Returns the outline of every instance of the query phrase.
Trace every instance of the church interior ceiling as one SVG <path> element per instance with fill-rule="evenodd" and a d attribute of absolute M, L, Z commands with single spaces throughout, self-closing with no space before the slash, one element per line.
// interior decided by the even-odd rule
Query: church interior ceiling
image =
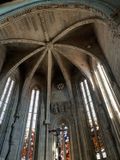
<path fill-rule="evenodd" d="M 50 150 L 52 157 L 52 140 L 56 141 L 58 140 L 48 133 L 56 128 L 55 133 L 59 132 L 60 137 L 60 130 L 56 129 L 66 128 L 70 130 L 70 135 L 65 129 L 61 137 L 63 144 L 67 143 L 66 148 L 68 152 L 68 159 L 64 158 L 60 160 L 77 160 L 77 158 L 70 158 L 70 146 L 74 146 L 72 156 L 87 160 L 92 158 L 92 146 L 94 149 L 95 153 L 94 157 L 101 152 L 102 159 L 107 159 L 106 151 L 102 139 L 102 132 L 98 120 L 103 123 L 103 125 L 108 134 L 106 140 L 107 141 L 111 135 L 108 125 L 106 113 L 102 107 L 109 105 L 107 109 L 109 111 L 113 104 L 109 98 L 106 87 L 108 84 L 110 89 L 110 82 L 105 86 L 103 81 L 109 82 L 107 75 L 104 69 L 104 65 L 109 68 L 108 56 L 107 47 L 103 40 L 113 26 L 111 22 L 115 17 L 115 22 L 119 22 L 115 15 L 119 15 L 120 0 L 100 0 L 92 1 L 86 0 L 82 1 L 75 0 L 74 3 L 70 0 L 55 1 L 27 0 L 17 0 L 11 1 L 7 0 L 6 3 L 0 2 L 0 32 L 0 49 L 4 47 L 4 53 L 0 52 L 0 55 L 3 59 L 3 65 L 0 72 L 1 86 L 3 87 L 6 79 L 10 80 L 10 84 L 14 81 L 17 88 L 13 93 L 18 93 L 12 97 L 16 101 L 9 104 L 14 104 L 14 111 L 11 109 L 9 116 L 12 116 L 11 120 L 7 119 L 6 122 L 10 124 L 8 128 L 10 134 L 8 134 L 6 142 L 4 143 L 4 135 L 1 142 L 5 144 L 2 150 L 2 156 L 7 157 L 16 150 L 16 160 L 22 155 L 17 155 L 19 153 L 23 142 L 26 146 L 25 148 L 23 144 L 23 159 L 29 159 L 29 150 L 27 154 L 27 149 L 32 144 L 32 158 L 36 159 L 36 155 L 41 158 L 43 156 L 45 160 L 48 160 Z M 116 127 L 115 134 L 120 137 L 120 132 L 117 132 L 119 127 L 118 119 L 117 115 L 119 110 L 116 111 L 111 109 L 116 120 L 112 125 Z M 37 149 L 34 157 L 33 155 L 34 145 L 39 146 L 42 156 L 38 156 L 39 153 Z M 97 91 L 100 84 L 103 91 L 103 95 Z M 107 40 L 112 39 L 113 32 L 111 32 Z M 108 100 L 107 105 L 103 103 L 104 98 Z M 4 149 L 7 145 L 8 151 L 5 151 L 6 155 L 4 155 Z M 24 131 L 26 128 L 27 138 L 25 138 Z M 111 145 L 116 151 L 118 146 Z M 41 142 L 35 142 L 35 133 L 37 138 L 37 140 Z M 110 141 L 110 144 L 117 144 L 116 142 Z M 91 150 L 86 146 L 90 143 Z M 113 73 L 109 69 L 107 73 Z M 15 80 L 15 74 L 19 81 Z M 33 136 L 32 143 L 30 137 L 32 135 Z M 109 90 L 114 94 L 113 89 Z M 7 88 L 3 90 L 7 93 Z M 30 103 L 28 106 L 28 101 L 30 98 Z M 88 134 L 90 133 L 91 139 L 89 138 Z M 103 157 L 102 153 L 105 153 L 105 157 Z M 34 134 L 32 133 L 32 129 L 34 129 Z M 32 119 L 36 116 L 35 121 Z M 19 134 L 22 138 L 18 138 Z M 98 80 L 95 76 L 98 75 Z M 14 139 L 14 134 L 17 139 Z M 8 82 L 9 88 L 11 86 Z M 57 145 L 54 149 L 59 147 Z M 15 147 L 13 150 L 10 148 Z M 73 153 L 79 153 L 74 155 Z M 90 155 L 87 154 L 89 151 Z M 105 78 L 103 79 L 103 74 Z M 0 149 L 2 148 L 0 144 Z"/>
<path fill-rule="evenodd" d="M 62 9 L 53 10 L 55 9 L 46 9 L 44 10 L 36 11 L 29 13 L 24 14 L 16 18 L 11 19 L 9 23 L 6 23 L 0 27 L 0 42 L 6 46 L 7 52 L 7 60 L 5 64 L 6 69 L 8 64 L 10 69 L 8 74 L 18 67 L 23 67 L 26 73 L 32 71 L 33 75 L 37 73 L 42 74 L 43 78 L 47 80 L 47 75 L 52 80 L 55 75 L 56 71 L 55 66 L 58 65 L 65 79 L 69 79 L 69 75 L 71 78 L 73 67 L 74 66 L 82 72 L 80 73 L 90 79 L 91 75 L 89 63 L 91 56 L 103 58 L 101 49 L 97 40 L 95 31 L 94 27 L 94 23 L 95 17 L 91 14 L 91 20 L 87 22 L 88 13 L 84 11 L 74 9 L 70 10 Z M 49 71 L 50 75 L 46 72 Z"/>

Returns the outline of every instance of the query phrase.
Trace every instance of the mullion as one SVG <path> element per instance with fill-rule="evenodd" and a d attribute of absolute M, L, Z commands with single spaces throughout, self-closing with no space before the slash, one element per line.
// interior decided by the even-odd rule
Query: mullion
<path fill-rule="evenodd" d="M 98 79 L 100 79 L 100 83 L 99 83 L 102 94 L 103 95 L 103 99 L 104 99 L 107 110 L 112 122 L 113 126 L 115 130 L 116 135 L 118 138 L 119 140 L 119 134 L 118 136 L 119 130 L 117 126 L 116 128 L 116 121 L 112 120 L 117 118 L 116 117 L 115 115 L 116 113 L 113 107 L 112 103 L 109 98 L 109 97 L 105 84 L 103 82 L 103 78 L 101 76 L 99 69 L 98 69 L 96 73 L 97 80 Z"/>
<path fill-rule="evenodd" d="M 92 118 L 94 131 L 93 131 L 97 140 L 97 141 L 99 145 L 99 149 L 100 147 L 99 152 L 96 153 L 99 153 L 101 155 L 100 160 L 102 157 L 101 149 L 98 137 L 97 132 L 95 121 L 94 119 L 92 110 L 90 104 L 89 107 L 91 115 Z M 87 92 L 88 90 L 86 85 L 85 84 L 85 80 L 84 83 L 83 82 L 85 89 L 85 90 L 87 97 L 87 101 L 89 101 L 88 93 Z M 92 101 L 92 98 L 91 99 Z M 94 108 L 93 107 L 93 109 L 94 109 Z M 94 112 L 95 112 L 95 111 L 94 110 Z M 95 152 L 96 152 L 96 151 L 95 150 Z"/>
<path fill-rule="evenodd" d="M 112 105 L 113 111 L 114 109 L 115 115 L 116 113 L 119 121 L 120 118 L 120 113 L 119 108 L 114 96 L 116 95 L 113 96 L 114 92 L 113 93 L 112 87 L 109 81 L 104 69 L 103 66 L 99 65 L 98 69 L 103 81 L 105 88 L 107 92 L 107 94 L 110 100 L 110 102 Z"/>
<path fill-rule="evenodd" d="M 90 114 L 92 120 L 93 128 L 95 127 L 94 124 L 94 118 L 93 118 L 91 109 L 89 103 L 88 104 L 87 102 Z M 87 101 L 88 102 L 89 102 L 89 101 L 86 89 L 85 83 L 83 83 L 85 93 Z"/>
<path fill-rule="evenodd" d="M 10 78 L 10 82 L 9 79 L 7 80 L 6 84 L 5 83 L 4 89 L 1 98 L 0 98 L 0 117 L 1 117 L 1 114 L 3 110 L 3 105 L 5 102 L 4 102 L 4 99 L 5 99 L 6 95 L 8 92 L 7 91 L 9 91 L 9 88 L 11 83 L 11 78 Z M 9 81 L 8 86 L 7 83 Z M 6 85 L 7 85 L 7 86 Z"/>
<path fill-rule="evenodd" d="M 34 144 L 33 144 L 34 146 L 33 146 L 33 158 L 35 153 L 35 149 L 34 148 L 35 147 L 35 141 L 36 141 L 36 125 L 37 125 L 38 107 L 39 106 L 39 94 L 40 94 L 39 90 L 36 91 L 36 97 L 35 97 L 35 107 L 34 106 L 33 119 L 35 114 L 36 115 L 35 126 L 34 126 L 35 128 L 34 128 L 34 131 L 35 133 L 34 133 Z M 32 123 L 32 129 L 33 129 L 33 123 Z M 38 93 L 38 96 L 37 93 Z M 36 112 L 35 111 L 36 110 Z M 37 106 L 36 106 L 37 105 Z M 36 107 L 37 107 L 37 108 Z M 33 121 L 34 122 L 34 121 Z"/>
<path fill-rule="evenodd" d="M 13 79 L 12 81 L 11 79 L 8 87 L 8 92 L 6 92 L 6 93 L 4 97 L 5 97 L 4 100 L 2 110 L 0 116 L 0 123 L 1 125 L 4 118 L 5 114 L 5 113 L 8 107 L 9 100 L 11 95 L 14 83 Z M 3 116 L 1 119 L 1 114 Z"/>
<path fill-rule="evenodd" d="M 4 102 L 4 99 L 7 92 L 8 87 L 9 88 L 11 81 L 12 81 L 10 77 L 7 79 L 6 85 L 5 83 L 4 89 L 2 95 L 0 99 L 0 101 Z"/>
<path fill-rule="evenodd" d="M 101 68 L 103 72 L 109 87 L 111 93 L 115 102 L 119 112 L 120 114 L 120 107 L 119 109 L 120 105 L 116 96 L 111 85 L 110 80 L 109 80 L 107 75 L 103 66 L 101 66 Z"/>
<path fill-rule="evenodd" d="M 33 113 L 35 105 L 35 101 L 36 97 L 35 99 L 36 95 L 36 89 L 35 92 L 33 102 L 32 111 L 32 115 L 30 125 L 29 133 L 28 140 L 29 140 L 28 143 L 28 150 L 26 158 L 26 160 L 30 160 L 29 159 L 30 145 L 31 133 L 32 122 L 33 118 Z"/>
<path fill-rule="evenodd" d="M 28 143 L 29 138 L 30 126 L 31 120 L 32 114 L 31 116 L 33 108 L 33 104 L 34 98 L 35 90 L 32 90 L 30 102 L 27 116 L 27 120 L 25 130 L 24 139 L 23 150 L 22 154 L 23 154 L 21 158 L 22 159 L 26 160 L 27 156 L 28 146 L 29 141 Z M 25 156 L 24 153 L 24 147 L 25 149 Z"/>
<path fill-rule="evenodd" d="M 93 121 L 95 122 L 95 120 L 98 124 L 97 119 L 97 118 L 94 107 L 93 102 L 90 91 L 88 85 L 87 80 L 84 81 L 84 82 L 86 90 L 87 98 L 88 96 L 89 107 L 91 111 L 91 113 L 93 117 Z"/>
<path fill-rule="evenodd" d="M 100 149 L 101 157 L 102 157 L 102 159 L 104 159 L 104 157 L 103 157 L 103 152 L 106 154 L 106 152 L 105 152 L 105 148 L 103 148 L 104 149 L 104 151 L 102 152 L 101 144 L 104 142 L 101 142 L 102 141 L 102 137 L 101 137 L 100 130 L 98 129 L 98 136 L 99 136 L 98 141 L 100 143 L 100 147 L 101 149 Z M 93 113 L 94 122 L 98 123 L 96 124 L 99 127 L 96 113 Z M 93 100 L 92 103 L 90 103 L 90 107 L 91 107 L 91 109 L 93 109 L 94 111 L 95 112 L 95 110 L 94 110 L 94 104 L 93 104 Z M 90 93 L 89 87 L 88 90 L 89 90 L 89 95 L 91 97 L 91 100 L 92 100 L 91 94 Z M 87 87 L 88 87 L 88 84 L 87 84 Z M 86 83 L 88 82 L 86 81 Z M 92 104 L 92 107 L 91 104 Z M 97 131 L 97 128 L 96 128 Z M 100 138 L 100 139 L 99 138 Z M 104 147 L 104 146 L 103 147 Z"/>
<path fill-rule="evenodd" d="M 101 72 L 103 71 L 100 71 L 99 67 L 97 71 L 98 74 L 96 75 L 98 75 L 100 80 L 101 80 L 102 86 L 103 91 L 104 89 L 105 95 L 105 96 L 107 100 L 104 99 L 108 106 L 109 104 L 110 108 L 107 107 L 107 109 L 109 113 L 109 115 L 115 116 L 113 115 L 116 114 L 111 100 L 110 99 L 108 92 L 108 91 L 104 82 L 105 80 L 106 82 L 106 78 L 102 76 Z M 111 113 L 110 114 L 110 112 L 111 112 Z"/>
<path fill-rule="evenodd" d="M 105 102 L 106 107 L 109 115 L 112 120 L 113 116 L 114 116 L 112 111 L 114 110 L 110 107 L 108 107 L 112 105 L 111 104 L 107 97 L 107 92 L 103 83 L 103 81 L 100 75 L 99 70 L 95 71 L 96 78 L 97 78 L 100 89 L 102 95 Z"/>
<path fill-rule="evenodd" d="M 83 95 L 85 105 L 85 109 L 87 114 L 88 121 L 90 126 L 93 127 L 93 123 L 90 111 L 87 101 L 87 99 L 85 90 L 83 82 L 81 83 L 81 87 Z M 90 122 L 91 122 L 91 123 L 90 124 Z"/>
<path fill-rule="evenodd" d="M 97 117 L 95 111 L 94 106 L 90 92 L 88 87 L 87 80 L 85 85 L 85 81 L 84 80 L 84 85 L 87 97 L 87 100 L 89 103 L 88 102 L 89 106 L 88 104 L 89 108 L 93 122 L 93 123 L 96 129 L 96 122 L 98 126 Z M 89 99 L 89 96 L 91 98 Z M 92 101 L 88 101 L 90 100 L 91 100 Z M 92 107 L 91 105 L 92 103 Z"/>
<path fill-rule="evenodd" d="M 119 133 L 118 127 L 116 127 L 116 125 L 115 121 L 113 121 L 114 114 L 112 113 L 114 112 L 111 106 L 111 104 L 108 99 L 107 96 L 106 90 L 104 85 L 103 82 L 103 81 L 100 75 L 99 70 L 98 70 L 96 71 L 95 72 L 96 78 L 98 81 L 98 82 L 100 89 L 102 95 L 105 102 L 106 107 L 110 118 L 114 129 L 115 131 L 116 137 L 119 139 L 118 131 Z"/>

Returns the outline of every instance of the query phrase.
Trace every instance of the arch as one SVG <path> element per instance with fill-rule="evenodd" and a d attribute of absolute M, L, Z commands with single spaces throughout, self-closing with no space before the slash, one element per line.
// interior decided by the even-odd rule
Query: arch
<path fill-rule="evenodd" d="M 54 38 L 53 37 L 52 43 L 55 43 L 66 35 L 70 32 L 74 30 L 74 29 L 87 24 L 95 23 L 95 21 L 97 21 L 106 25 L 107 23 L 106 24 L 105 19 L 100 18 L 96 17 L 88 17 L 90 18 L 83 19 L 80 21 L 70 26 L 59 34 Z"/>
<path fill-rule="evenodd" d="M 25 117 L 24 128 L 25 126 L 24 131 L 24 133 L 22 138 L 23 144 L 22 149 L 21 147 L 21 152 L 20 159 L 22 159 L 27 157 L 31 158 L 31 156 L 33 157 L 35 149 L 36 137 L 35 139 L 36 135 L 37 122 L 39 107 L 39 102 L 40 94 L 40 90 L 36 88 L 32 88 L 31 95 L 29 101 L 29 106 L 26 113 Z"/>
<path fill-rule="evenodd" d="M 45 56 L 47 52 L 46 48 L 43 52 L 42 56 L 41 54 L 40 56 L 35 64 L 31 70 L 31 71 L 28 75 L 24 83 L 23 91 L 24 90 L 26 90 L 29 86 L 34 75 L 38 67 L 41 63 Z"/>
<path fill-rule="evenodd" d="M 67 44 L 54 44 L 55 47 L 68 47 L 70 50 L 70 48 L 74 50 L 78 50 L 81 54 L 89 55 L 91 57 L 95 57 L 93 58 L 98 59 L 98 57 L 96 57 L 96 56 L 92 54 L 93 53 L 79 47 Z"/>
<path fill-rule="evenodd" d="M 61 125 L 59 124 L 65 123 L 65 125 L 67 125 L 69 129 L 70 137 L 70 151 L 71 157 L 70 155 L 71 159 L 72 160 L 74 160 L 74 155 L 73 146 L 73 142 L 72 138 L 73 138 L 72 128 L 71 124 L 73 124 L 73 120 L 72 122 L 73 117 L 67 116 L 69 117 L 65 117 L 62 115 L 57 116 L 54 120 L 54 121 L 51 125 L 52 129 L 55 128 L 59 128 L 57 127 Z M 52 140 L 53 143 L 54 139 L 54 137 Z"/>
<path fill-rule="evenodd" d="M 8 76 L 19 67 L 19 65 L 26 61 L 26 60 L 30 58 L 36 54 L 37 54 L 43 50 L 44 50 L 45 47 L 41 47 L 37 49 L 32 52 L 26 56 L 24 57 L 16 63 L 11 67 L 10 68 L 6 74 L 5 78 L 4 76 L 3 79 L 3 80 Z M 38 63 L 40 63 L 45 54 L 45 53 L 41 56 L 40 57 L 39 61 L 41 61 L 37 63 L 36 65 L 38 65 Z M 34 72 L 33 70 L 32 75 Z M 34 69 L 35 71 L 35 68 Z"/>
<path fill-rule="evenodd" d="M 75 62 L 73 57 L 71 60 L 71 57 L 67 56 L 68 55 L 63 53 L 56 47 L 62 47 L 60 48 L 66 47 L 70 49 L 76 50 L 81 54 L 83 55 L 82 59 L 84 60 L 85 57 L 84 57 L 86 54 L 92 56 L 93 56 L 91 53 L 85 50 L 78 47 L 72 46 L 73 45 L 61 44 L 55 44 L 55 46 L 59 53 L 70 61 L 73 63 L 71 64 L 74 64 L 83 74 L 84 75 L 89 78 L 92 84 L 92 78 L 90 70 L 88 64 L 87 65 L 86 61 L 83 61 L 80 65 L 80 61 L 77 61 Z M 80 60 L 79 56 L 78 55 L 79 60 Z M 73 56 L 73 53 L 72 54 Z"/>
<path fill-rule="evenodd" d="M 40 84 L 35 81 L 35 82 L 32 81 L 29 87 L 29 91 L 30 95 L 33 89 L 35 90 L 39 90 L 40 92 L 41 88 Z"/>
<path fill-rule="evenodd" d="M 16 10 L 20 12 L 20 11 L 24 11 L 28 9 L 29 10 L 31 11 L 31 8 L 34 7 L 34 8 L 38 6 L 42 7 L 46 6 L 46 8 L 52 7 L 54 8 L 58 8 L 58 6 L 63 6 L 61 7 L 66 6 L 64 7 L 68 6 L 68 8 L 71 4 L 73 6 L 76 5 L 83 7 L 81 8 L 86 8 L 86 7 L 91 9 L 91 8 L 95 10 L 97 12 L 101 12 L 105 15 L 109 17 L 110 17 L 111 13 L 113 13 L 115 7 L 108 3 L 104 1 L 99 0 L 95 1 L 93 1 L 89 2 L 88 0 L 84 0 L 79 2 L 78 0 L 74 0 L 74 2 L 70 0 L 64 1 L 66 0 L 62 0 L 60 4 L 60 2 L 53 1 L 53 0 L 45 2 L 44 1 L 40 2 L 39 0 L 31 0 L 28 2 L 24 2 L 24 1 L 17 4 L 12 4 L 14 5 L 10 7 L 10 8 L 6 6 L 1 9 L 0 12 L 1 16 L 1 20 L 5 18 L 7 16 L 11 14 L 12 15 L 16 13 Z M 68 4 L 69 2 L 69 6 Z"/>
<path fill-rule="evenodd" d="M 15 85 L 19 83 L 19 79 L 20 75 L 18 67 L 15 71 L 14 69 L 14 73 L 13 71 L 10 75 L 5 76 L 5 77 L 3 81 L 4 82 L 0 84 L 0 97 L 4 89 L 4 87 L 8 78 L 11 77 L 12 80 L 16 82 Z M 18 82 L 17 83 L 17 81 L 18 81 Z"/>
<path fill-rule="evenodd" d="M 66 117 L 59 115 L 61 116 L 57 116 L 54 121 L 51 125 L 54 129 L 54 125 L 55 126 L 59 123 L 61 122 L 59 121 L 63 122 L 63 121 L 68 125 L 70 126 L 70 121 L 68 119 L 71 117 Z"/>

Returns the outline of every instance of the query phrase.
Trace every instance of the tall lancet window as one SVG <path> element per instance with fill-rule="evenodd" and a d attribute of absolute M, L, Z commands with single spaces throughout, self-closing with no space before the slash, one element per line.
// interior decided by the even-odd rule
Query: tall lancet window
<path fill-rule="evenodd" d="M 101 135 L 99 126 L 98 121 L 98 119 L 95 111 L 93 102 L 89 88 L 87 80 L 84 80 L 84 81 L 80 83 L 81 88 L 83 96 L 85 107 L 87 117 L 88 121 L 89 129 L 90 127 L 91 138 L 94 146 L 96 157 L 97 160 L 102 159 L 106 159 L 107 157 L 107 156 L 104 145 L 102 140 L 102 136 Z"/>
<path fill-rule="evenodd" d="M 37 117 L 38 113 L 39 99 L 40 95 L 40 91 L 35 89 L 33 89 L 31 94 L 31 98 L 29 106 L 29 110 L 28 112 L 26 125 L 24 137 L 24 142 L 21 155 L 21 160 L 33 160 L 34 158 L 35 147 L 36 131 Z"/>
<path fill-rule="evenodd" d="M 61 126 L 61 130 L 62 128 L 63 130 L 64 131 L 60 132 L 60 143 L 61 149 L 60 153 L 61 157 L 61 160 L 70 160 L 70 139 L 68 130 L 68 126 L 67 126 L 64 124 L 62 124 Z"/>
<path fill-rule="evenodd" d="M 55 144 L 54 149 L 55 147 L 54 151 L 55 150 L 54 154 L 55 152 L 54 156 L 54 160 L 71 160 L 70 155 L 70 139 L 69 130 L 68 126 L 63 123 L 59 126 L 59 128 L 52 130 L 50 131 L 53 132 L 54 136 L 56 137 L 55 142 Z"/>
<path fill-rule="evenodd" d="M 15 82 L 10 76 L 9 78 L 8 78 L 3 90 L 0 100 L 0 125 L 1 125 L 5 117 L 6 113 L 9 108 L 9 105 L 10 99 L 12 95 L 13 90 Z"/>
<path fill-rule="evenodd" d="M 105 71 L 103 66 L 99 63 L 97 64 L 97 68 L 95 72 L 96 77 L 98 81 L 98 83 L 100 87 L 104 100 L 105 101 L 108 112 L 111 118 L 112 120 L 114 116 L 114 114 L 119 121 L 120 119 L 120 104 L 119 104 L 115 94 L 112 88 L 112 86 L 108 77 Z"/>

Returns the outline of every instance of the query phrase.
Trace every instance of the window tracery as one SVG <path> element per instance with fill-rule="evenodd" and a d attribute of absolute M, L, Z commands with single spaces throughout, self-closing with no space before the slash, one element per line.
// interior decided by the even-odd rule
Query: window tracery
<path fill-rule="evenodd" d="M 60 134 L 61 138 L 60 137 L 61 145 L 61 154 L 60 152 L 61 156 L 61 160 L 65 160 L 66 157 L 66 160 L 70 160 L 70 139 L 68 131 L 68 127 L 66 125 L 62 124 L 62 126 L 61 126 L 64 131 L 63 130 Z"/>
<path fill-rule="evenodd" d="M 24 142 L 21 154 L 21 160 L 33 160 L 34 158 L 35 145 L 36 133 L 36 127 L 37 121 L 38 109 L 39 103 L 40 91 L 37 89 L 38 90 L 34 89 L 33 89 L 31 94 L 31 98 L 29 106 L 29 109 L 27 119 L 25 130 L 24 138 Z"/>
<path fill-rule="evenodd" d="M 89 88 L 87 80 L 85 79 L 84 81 L 80 83 L 81 88 L 83 96 L 85 107 L 86 112 L 87 114 L 88 122 L 90 130 L 91 138 L 93 143 L 96 156 L 96 158 L 97 160 L 102 159 L 106 159 L 107 157 L 107 153 L 106 153 L 102 138 L 101 134 L 100 133 L 100 128 L 98 122 L 97 116 L 95 110 L 92 98 Z"/>
<path fill-rule="evenodd" d="M 70 138 L 69 131 L 69 127 L 63 123 L 59 126 L 60 127 L 49 132 L 55 132 L 57 133 L 53 135 L 56 136 L 55 140 L 56 142 L 54 152 L 54 160 L 68 160 L 72 159 L 70 157 Z"/>

